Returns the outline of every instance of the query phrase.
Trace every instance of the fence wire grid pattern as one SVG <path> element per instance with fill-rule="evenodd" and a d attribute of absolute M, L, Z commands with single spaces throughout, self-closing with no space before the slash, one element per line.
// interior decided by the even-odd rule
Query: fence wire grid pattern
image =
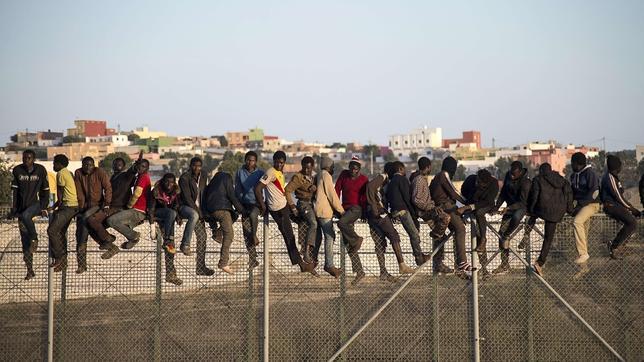
<path fill-rule="evenodd" d="M 240 222 L 234 224 L 235 239 L 231 248 L 231 264 L 236 273 L 229 275 L 216 268 L 220 246 L 208 236 L 206 265 L 216 271 L 212 277 L 195 275 L 195 258 L 176 253 L 175 264 L 182 286 L 166 283 L 163 253 L 158 240 L 150 240 L 148 223 L 137 226 L 143 238 L 133 250 L 122 250 L 110 260 L 101 260 L 97 244 L 89 238 L 87 256 L 88 271 L 76 275 L 74 222 L 69 226 L 68 268 L 54 275 L 54 360 L 261 360 L 267 351 L 271 361 L 327 360 L 399 290 L 397 297 L 340 353 L 340 360 L 432 360 L 459 361 L 473 359 L 473 326 L 472 283 L 452 275 L 434 275 L 426 265 L 401 289 L 411 276 L 398 274 L 398 265 L 389 244 L 385 256 L 387 270 L 395 277 L 392 281 L 382 281 L 368 224 L 356 222 L 356 231 L 365 239 L 359 254 L 367 277 L 355 286 L 351 284 L 354 274 L 336 226 L 335 263 L 345 272 L 338 280 L 323 271 L 324 245 L 319 252 L 318 278 L 291 265 L 282 237 L 274 223 L 268 223 L 265 239 L 260 226 L 259 266 L 250 272 Z M 644 341 L 643 281 L 643 230 L 641 218 L 634 236 L 628 241 L 625 260 L 609 260 L 604 242 L 612 239 L 622 225 L 600 213 L 591 219 L 588 269 L 582 269 L 573 262 L 577 255 L 570 217 L 559 223 L 543 277 L 625 360 L 642 360 Z M 484 361 L 507 360 L 613 360 L 617 359 L 511 252 L 511 273 L 503 275 L 479 276 L 480 356 Z M 0 355 L 6 360 L 47 360 L 48 264 L 46 220 L 38 220 L 40 247 L 32 259 L 36 278 L 26 281 L 17 222 L 0 223 Z M 525 229 L 521 227 L 511 242 L 511 249 L 529 263 L 536 260 L 541 246 L 543 225 L 538 222 L 524 250 L 517 249 Z M 493 232 L 488 232 L 489 271 L 501 263 Z M 414 265 L 409 239 L 401 225 L 396 225 L 407 265 Z M 264 352 L 264 301 L 269 300 L 269 350 Z M 263 249 L 269 248 L 269 294 L 264 294 Z M 422 250 L 430 254 L 432 247 L 428 225 L 421 225 Z M 450 238 L 445 245 L 445 263 L 454 268 L 454 248 Z M 471 228 L 467 225 L 466 245 L 471 259 Z M 499 217 L 488 217 L 490 228 L 498 230 Z M 180 238 L 184 228 L 177 225 L 175 233 Z M 295 236 L 305 234 L 294 224 Z M 117 246 L 125 240 L 117 234 Z"/>

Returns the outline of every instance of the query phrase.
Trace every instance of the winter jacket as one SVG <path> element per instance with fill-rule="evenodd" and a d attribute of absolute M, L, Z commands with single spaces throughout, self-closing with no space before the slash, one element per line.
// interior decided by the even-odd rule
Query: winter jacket
<path fill-rule="evenodd" d="M 577 207 L 580 208 L 585 206 L 591 203 L 595 203 L 599 202 L 599 187 L 600 182 L 599 178 L 590 165 L 587 165 L 584 169 L 579 172 L 576 172 L 571 175 L 570 180 L 573 192 L 574 200 L 577 201 Z"/>
<path fill-rule="evenodd" d="M 232 176 L 225 172 L 218 172 L 211 180 L 204 193 L 204 210 L 209 214 L 215 211 L 222 210 L 233 210 L 233 206 L 239 212 L 244 213 L 244 208 L 235 195 L 233 184 Z"/>
<path fill-rule="evenodd" d="M 151 195 L 148 199 L 148 214 L 154 217 L 156 209 L 165 208 L 170 208 L 178 212 L 180 204 L 180 190 L 177 184 L 170 190 L 167 193 L 160 184 L 164 181 L 160 180 L 155 183 L 154 187 L 151 191 Z"/>
<path fill-rule="evenodd" d="M 573 205 L 573 198 L 572 189 L 568 181 L 557 173 L 553 171 L 549 171 L 534 178 L 529 195 L 529 203 L 528 208 L 529 212 L 546 221 L 553 222 L 560 222 L 567 211 L 572 213 Z"/>
<path fill-rule="evenodd" d="M 198 212 L 201 216 L 203 195 L 206 188 L 207 179 L 205 174 L 201 173 L 198 177 L 194 175 L 189 171 L 182 174 L 179 179 L 180 199 L 181 204 L 192 208 Z"/>
<path fill-rule="evenodd" d="M 108 175 L 101 167 L 95 167 L 89 175 L 85 175 L 80 168 L 75 171 L 74 179 L 76 186 L 79 205 L 80 209 L 87 209 L 96 206 L 111 206 L 112 198 L 112 186 Z"/>
<path fill-rule="evenodd" d="M 429 187 L 431 197 L 436 205 L 444 209 L 448 209 L 454 207 L 457 201 L 465 205 L 465 199 L 460 195 L 454 186 L 447 172 L 445 171 L 440 171 L 432 180 Z"/>
<path fill-rule="evenodd" d="M 509 210 L 523 209 L 527 209 L 528 203 L 528 198 L 531 187 L 531 182 L 527 174 L 527 169 L 524 168 L 520 177 L 516 180 L 511 179 L 509 171 L 506 173 L 500 195 L 496 203 L 497 208 L 501 206 L 505 201 L 507 204 Z"/>
<path fill-rule="evenodd" d="M 325 170 L 321 170 L 319 174 L 317 175 L 315 180 L 317 189 L 314 204 L 314 208 L 317 218 L 332 219 L 334 211 L 343 214 L 345 211 L 335 190 L 333 181 L 331 175 Z"/>
<path fill-rule="evenodd" d="M 49 197 L 50 191 L 47 171 L 41 164 L 34 164 L 31 173 L 27 169 L 25 165 L 21 164 L 14 167 L 12 171 L 13 179 L 11 183 L 11 187 L 13 191 L 13 206 L 17 212 L 21 212 L 36 203 L 39 203 L 41 210 L 45 210 L 49 203 Z"/>
<path fill-rule="evenodd" d="M 494 207 L 496 198 L 499 191 L 498 181 L 496 178 L 492 178 L 491 182 L 484 187 L 476 184 L 477 176 L 475 175 L 469 175 L 461 186 L 461 192 L 466 201 L 465 204 L 474 206 L 474 210 Z"/>
<path fill-rule="evenodd" d="M 410 181 L 403 175 L 395 174 L 389 183 L 386 190 L 386 200 L 392 213 L 399 211 L 406 211 L 410 212 L 414 210 L 411 200 Z"/>
<path fill-rule="evenodd" d="M 643 207 L 644 207 L 644 174 L 643 174 L 639 182 L 639 190 L 640 200 Z"/>
<path fill-rule="evenodd" d="M 285 194 L 287 201 L 288 205 L 296 205 L 292 195 L 294 192 L 297 199 L 303 201 L 311 201 L 314 194 L 315 193 L 311 191 L 311 187 L 314 185 L 313 180 L 313 176 L 308 176 L 298 172 L 292 176 L 290 182 L 286 185 L 285 190 Z"/>

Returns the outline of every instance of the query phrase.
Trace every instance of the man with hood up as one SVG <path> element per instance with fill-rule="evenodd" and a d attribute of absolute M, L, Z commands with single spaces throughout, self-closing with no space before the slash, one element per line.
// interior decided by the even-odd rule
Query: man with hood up
<path fill-rule="evenodd" d="M 588 261 L 589 257 L 587 246 L 587 236 L 589 228 L 589 220 L 600 210 L 599 197 L 599 178 L 590 165 L 587 164 L 586 156 L 582 152 L 577 152 L 572 155 L 571 161 L 571 165 L 573 173 L 570 178 L 575 206 L 572 213 L 574 217 L 573 224 L 573 228 L 577 249 L 579 256 L 575 261 L 575 263 L 582 265 Z"/>
<path fill-rule="evenodd" d="M 465 226 L 463 221 L 457 210 L 456 201 L 465 204 L 465 200 L 458 192 L 451 181 L 457 169 L 457 160 L 451 157 L 448 157 L 443 160 L 441 172 L 434 177 L 430 184 L 430 194 L 436 205 L 450 215 L 449 229 L 455 236 L 457 272 L 456 273 L 459 277 L 468 278 L 471 272 L 471 267 L 467 259 L 465 245 Z M 443 261 L 436 257 L 443 253 L 437 253 L 433 261 L 435 270 Z"/>
<path fill-rule="evenodd" d="M 496 202 L 495 211 L 498 211 L 502 204 L 506 202 L 507 206 L 501 212 L 503 215 L 499 232 L 500 236 L 499 241 L 499 248 L 501 251 L 501 264 L 491 273 L 496 274 L 504 274 L 510 271 L 509 258 L 509 239 L 521 222 L 527 211 L 528 198 L 531 186 L 530 180 L 527 174 L 527 170 L 520 161 L 513 161 L 510 166 L 510 170 L 506 173 L 499 197 Z"/>
<path fill-rule="evenodd" d="M 642 216 L 640 211 L 631 205 L 624 197 L 624 191 L 618 176 L 621 170 L 622 166 L 621 160 L 616 156 L 612 155 L 607 155 L 607 171 L 601 179 L 600 195 L 604 211 L 608 216 L 623 223 L 624 225 L 612 241 L 607 241 L 607 246 L 609 254 L 612 259 L 623 259 L 623 245 L 636 229 L 637 223 L 636 217 Z"/>
<path fill-rule="evenodd" d="M 545 224 L 544 240 L 542 246 L 539 256 L 533 268 L 536 273 L 543 276 L 543 270 L 550 247 L 554 238 L 557 223 L 561 222 L 566 212 L 572 211 L 573 207 L 573 197 L 571 187 L 567 180 L 556 172 L 552 171 L 550 163 L 543 163 L 539 168 L 539 175 L 534 178 L 529 196 L 528 210 L 533 215 L 544 220 Z"/>

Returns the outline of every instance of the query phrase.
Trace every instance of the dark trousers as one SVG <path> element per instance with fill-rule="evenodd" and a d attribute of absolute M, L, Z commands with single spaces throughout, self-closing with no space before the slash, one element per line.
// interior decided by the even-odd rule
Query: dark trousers
<path fill-rule="evenodd" d="M 88 240 L 88 236 L 91 235 L 93 239 L 99 242 L 99 239 L 94 230 L 88 227 L 88 220 L 93 214 L 97 213 L 101 209 L 97 206 L 94 206 L 81 211 L 80 212 L 77 217 L 76 229 L 76 233 L 77 251 L 79 244 L 86 244 Z"/>
<path fill-rule="evenodd" d="M 210 214 L 219 224 L 221 228 L 223 237 L 220 254 L 220 259 L 218 265 L 221 268 L 228 266 L 229 262 L 230 254 L 230 248 L 232 244 L 234 237 L 233 224 L 230 210 L 217 210 Z"/>
<path fill-rule="evenodd" d="M 556 231 L 556 227 L 557 223 L 555 222 L 545 221 L 544 230 L 544 239 L 540 253 L 537 262 L 542 267 L 545 263 Z"/>
<path fill-rule="evenodd" d="M 634 232 L 637 226 L 637 220 L 628 209 L 622 206 L 606 202 L 603 206 L 604 212 L 610 217 L 623 223 L 623 226 L 617 234 L 612 242 L 612 247 L 617 248 L 623 244 Z"/>
<path fill-rule="evenodd" d="M 247 216 L 242 215 L 242 230 L 246 246 L 249 256 L 252 260 L 256 260 L 257 256 L 256 245 L 260 243 L 257 237 L 257 232 L 259 220 L 259 209 L 256 205 L 248 204 L 243 204 L 244 208 L 249 212 Z"/>
<path fill-rule="evenodd" d="M 491 209 L 491 207 L 485 207 L 487 208 L 482 208 L 474 210 L 474 215 L 476 222 L 477 227 L 476 244 L 476 248 L 479 250 L 485 250 L 486 248 L 487 222 L 486 215 Z"/>
<path fill-rule="evenodd" d="M 100 245 L 104 245 L 114 239 L 114 236 L 107 232 L 107 227 L 105 221 L 108 217 L 122 210 L 122 208 L 114 207 L 107 209 L 103 209 L 93 214 L 87 218 L 86 223 L 88 228 L 88 232 L 95 235 L 96 240 Z"/>
<path fill-rule="evenodd" d="M 399 234 L 395 228 L 389 216 L 381 217 L 370 215 L 368 221 L 369 226 L 372 230 L 372 236 L 374 232 L 381 241 L 383 250 L 386 246 L 386 238 L 389 239 L 391 244 L 400 243 L 400 238 Z"/>
<path fill-rule="evenodd" d="M 500 234 L 504 239 L 509 237 L 517 228 L 521 222 L 526 213 L 526 209 L 520 208 L 518 209 L 510 210 L 505 213 L 502 218 L 501 224 L 501 228 L 499 231 Z"/>
<path fill-rule="evenodd" d="M 50 223 L 47 230 L 52 256 L 57 259 L 62 258 L 67 252 L 67 231 L 70 224 L 75 215 L 78 213 L 78 207 L 73 207 L 61 206 L 54 212 Z"/>
<path fill-rule="evenodd" d="M 350 247 L 350 251 L 356 244 L 360 237 L 355 231 L 354 224 L 358 219 L 362 217 L 362 207 L 355 205 L 345 210 L 345 212 L 339 220 L 337 224 L 342 234 L 342 239 L 345 244 Z"/>
<path fill-rule="evenodd" d="M 23 258 L 28 267 L 31 268 L 33 258 L 33 254 L 31 248 L 33 240 L 38 240 L 38 236 L 33 219 L 35 216 L 39 215 L 41 211 L 39 203 L 34 203 L 21 212 L 17 215 L 22 245 Z"/>
<path fill-rule="evenodd" d="M 288 207 L 285 207 L 280 210 L 274 211 L 270 211 L 271 215 L 277 224 L 279 230 L 283 238 L 287 248 L 290 260 L 293 265 L 300 264 L 302 260 L 297 248 L 296 243 L 296 239 L 293 230 L 290 218 L 290 211 Z"/>
<path fill-rule="evenodd" d="M 466 253 L 465 240 L 466 234 L 465 225 L 460 215 L 455 212 L 449 213 L 450 217 L 450 221 L 448 225 L 448 229 L 453 233 L 456 252 L 456 263 L 459 268 L 463 268 L 467 266 L 467 258 Z"/>

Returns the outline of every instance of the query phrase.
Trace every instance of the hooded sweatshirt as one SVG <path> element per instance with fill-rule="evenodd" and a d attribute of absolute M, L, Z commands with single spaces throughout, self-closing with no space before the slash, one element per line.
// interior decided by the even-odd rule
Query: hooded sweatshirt
<path fill-rule="evenodd" d="M 556 172 L 551 171 L 547 171 L 534 178 L 529 196 L 528 210 L 533 214 L 546 221 L 557 222 L 561 221 L 566 212 L 572 211 L 572 203 L 573 199 L 571 186 L 567 180 Z"/>
<path fill-rule="evenodd" d="M 587 165 L 584 169 L 571 175 L 570 180 L 572 187 L 573 195 L 578 207 L 583 207 L 591 203 L 595 203 L 599 202 L 599 178 L 590 165 Z"/>
<path fill-rule="evenodd" d="M 506 173 L 500 195 L 496 203 L 496 207 L 500 207 L 506 201 L 508 209 L 512 210 L 521 209 L 527 209 L 528 199 L 531 187 L 531 183 L 529 178 L 527 175 L 527 169 L 524 168 L 520 177 L 516 180 L 512 180 L 509 171 Z"/>

